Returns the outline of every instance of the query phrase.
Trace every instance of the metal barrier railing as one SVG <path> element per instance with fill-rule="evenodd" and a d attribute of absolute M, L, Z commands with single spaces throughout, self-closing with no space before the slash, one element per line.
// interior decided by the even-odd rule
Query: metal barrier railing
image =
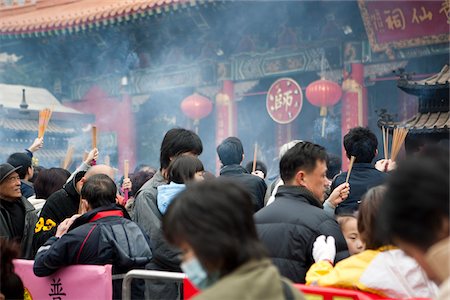
<path fill-rule="evenodd" d="M 131 283 L 132 279 L 142 279 L 149 280 L 160 279 L 169 281 L 182 282 L 186 277 L 185 273 L 169 272 L 164 271 L 142 270 L 132 270 L 125 274 L 122 284 L 122 300 L 129 300 L 131 296 Z"/>

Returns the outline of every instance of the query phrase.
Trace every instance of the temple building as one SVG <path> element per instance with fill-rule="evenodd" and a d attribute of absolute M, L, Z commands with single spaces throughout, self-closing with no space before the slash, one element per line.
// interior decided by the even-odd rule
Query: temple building
<path fill-rule="evenodd" d="M 96 0 L 0 0 L 0 83 L 45 88 L 63 104 L 88 116 L 79 123 L 77 129 L 96 124 L 99 134 L 100 161 L 109 154 L 112 165 L 120 168 L 126 158 L 132 167 L 139 162 L 159 166 L 159 145 L 165 132 L 176 125 L 197 130 L 204 144 L 202 158 L 208 170 L 214 171 L 218 166 L 215 148 L 224 138 L 234 135 L 243 139 L 248 161 L 257 143 L 258 158 L 268 164 L 270 174 L 277 174 L 277 158 L 279 146 L 292 139 L 310 140 L 325 146 L 329 152 L 342 157 L 344 170 L 348 162 L 343 153 L 341 138 L 354 126 L 368 126 L 381 138 L 378 122 L 382 116 L 390 116 L 389 122 L 403 123 L 416 115 L 418 108 L 420 114 L 437 113 L 422 109 L 424 101 L 414 90 L 413 85 L 428 85 L 421 81 L 434 75 L 449 62 L 449 1 L 246 1 L 148 0 L 124 1 Z M 408 83 L 398 89 L 396 84 L 400 68 L 410 75 Z M 436 123 L 431 124 L 436 115 L 430 116 L 425 123 L 439 128 L 446 112 L 440 111 Z M 419 128 L 425 117 L 416 116 L 415 123 L 410 128 Z M 78 139 L 89 146 L 89 135 L 80 135 Z M 23 147 L 19 139 L 17 147 Z"/>

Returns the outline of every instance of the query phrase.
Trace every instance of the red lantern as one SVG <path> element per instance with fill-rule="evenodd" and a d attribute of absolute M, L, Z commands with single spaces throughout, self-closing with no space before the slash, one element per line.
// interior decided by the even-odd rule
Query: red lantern
<path fill-rule="evenodd" d="M 194 93 L 193 95 L 189 96 L 183 100 L 181 104 L 181 108 L 184 114 L 188 117 L 194 120 L 198 120 L 205 117 L 211 113 L 212 109 L 212 103 L 209 99 L 198 94 Z"/>
<path fill-rule="evenodd" d="M 181 109 L 186 116 L 194 120 L 195 131 L 198 133 L 198 128 L 199 120 L 205 117 L 211 113 L 212 109 L 212 103 L 209 99 L 198 94 L 194 93 L 183 100 L 181 104 Z"/>
<path fill-rule="evenodd" d="M 321 107 L 320 116 L 324 117 L 322 125 L 322 138 L 324 135 L 325 126 L 327 111 L 327 107 L 335 105 L 340 99 L 342 95 L 342 90 L 340 86 L 336 83 L 322 78 L 322 79 L 312 82 L 306 89 L 306 96 L 309 102 L 314 105 Z"/>

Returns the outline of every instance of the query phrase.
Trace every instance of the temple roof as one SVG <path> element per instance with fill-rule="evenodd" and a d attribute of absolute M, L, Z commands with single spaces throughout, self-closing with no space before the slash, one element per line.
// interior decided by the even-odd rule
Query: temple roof
<path fill-rule="evenodd" d="M 105 26 L 115 23 L 159 13 L 180 7 L 194 6 L 198 2 L 203 2 L 205 1 L 187 0 L 75 0 L 24 0 L 22 4 L 15 3 L 7 5 L 6 1 L 0 0 L 0 35 L 37 35 L 48 33 L 69 32 L 83 30 L 87 28 Z"/>
<path fill-rule="evenodd" d="M 18 131 L 23 131 L 38 132 L 38 123 L 36 120 L 22 119 L 12 119 L 4 118 L 0 120 L 0 128 Z M 46 130 L 47 133 L 54 133 L 67 134 L 71 135 L 75 134 L 75 129 L 72 127 L 63 127 L 56 123 L 50 121 Z"/>
<path fill-rule="evenodd" d="M 448 132 L 450 131 L 450 114 L 447 110 L 447 112 L 419 113 L 412 118 L 406 121 L 402 122 L 386 122 L 382 120 L 378 121 L 378 126 L 387 128 L 391 131 L 395 128 L 400 127 L 404 128 L 408 128 L 410 133 Z"/>
<path fill-rule="evenodd" d="M 26 101 L 28 105 L 28 110 L 30 111 L 34 110 L 39 111 L 45 108 L 50 108 L 54 112 L 68 113 L 77 114 L 81 114 L 80 112 L 72 108 L 62 105 L 55 96 L 54 96 L 47 90 L 43 88 L 32 87 L 28 86 L 4 84 L 0 83 L 0 105 L 8 109 L 10 108 L 19 109 L 22 98 L 22 90 L 25 89 L 25 93 Z"/>

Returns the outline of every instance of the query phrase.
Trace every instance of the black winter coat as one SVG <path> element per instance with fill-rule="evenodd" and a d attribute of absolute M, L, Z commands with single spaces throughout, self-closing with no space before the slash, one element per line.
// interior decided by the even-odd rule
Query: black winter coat
<path fill-rule="evenodd" d="M 336 262 L 348 256 L 348 252 L 346 242 L 339 227 L 338 223 L 323 210 L 320 203 L 307 189 L 296 186 L 280 186 L 276 195 L 276 200 L 271 204 L 256 213 L 254 217 L 258 233 L 261 240 L 268 250 L 273 262 L 278 268 L 281 274 L 296 283 L 305 283 L 305 279 L 306 273 L 314 261 L 312 254 L 313 244 L 317 237 L 321 235 L 332 236 L 336 239 Z"/>
<path fill-rule="evenodd" d="M 136 223 L 131 221 L 125 209 L 113 204 L 109 206 L 101 207 L 88 212 L 77 219 L 65 234 L 60 238 L 52 237 L 39 249 L 34 262 L 34 272 L 36 276 L 48 276 L 65 266 L 79 264 L 89 264 L 98 265 L 113 264 L 113 274 L 122 274 L 132 269 L 144 268 L 147 263 L 151 260 L 152 256 L 150 241 L 147 236 Z M 144 286 L 142 281 L 135 286 L 132 285 L 133 298 L 143 298 Z M 121 292 L 121 280 L 113 280 L 113 298 L 120 298 Z"/>
<path fill-rule="evenodd" d="M 80 196 L 75 187 L 76 183 L 84 176 L 85 172 L 83 171 L 76 174 L 73 179 L 64 185 L 63 188 L 53 193 L 46 201 L 42 209 L 34 231 L 33 242 L 33 251 L 34 255 L 40 247 L 50 238 L 55 235 L 57 227 L 61 222 L 79 212 L 78 211 L 80 200 Z"/>
<path fill-rule="evenodd" d="M 366 163 L 355 163 L 353 166 L 352 171 L 349 178 L 350 192 L 346 199 L 336 207 L 335 212 L 336 215 L 347 213 L 352 213 L 358 209 L 362 196 L 371 188 L 385 183 L 387 177 L 387 173 L 378 171 L 372 164 Z M 345 182 L 347 174 L 347 172 L 343 172 L 334 179 L 331 186 L 331 191 L 333 191 L 336 187 Z"/>
<path fill-rule="evenodd" d="M 254 205 L 254 211 L 256 212 L 264 206 L 264 199 L 267 188 L 265 181 L 259 177 L 248 173 L 246 169 L 239 165 L 235 164 L 236 165 L 228 165 L 223 167 L 220 171 L 220 176 L 226 178 L 231 178 L 229 179 L 234 180 L 239 184 L 240 184 L 251 194 Z"/>

